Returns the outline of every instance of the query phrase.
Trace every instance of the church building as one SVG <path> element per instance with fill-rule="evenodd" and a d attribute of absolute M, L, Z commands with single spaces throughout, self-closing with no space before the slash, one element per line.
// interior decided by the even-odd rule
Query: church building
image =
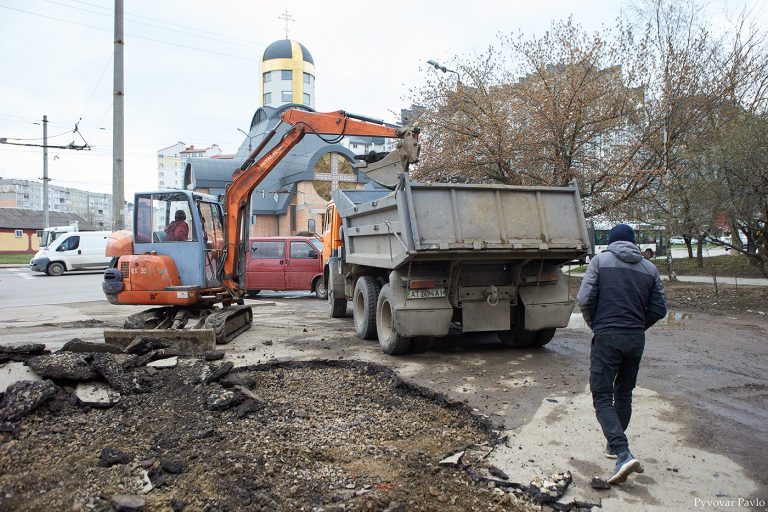
<path fill-rule="evenodd" d="M 304 232 L 321 233 L 326 203 L 333 188 L 361 188 L 370 180 L 353 167 L 355 153 L 340 143 L 327 143 L 314 134 L 306 134 L 302 141 L 283 159 L 254 191 L 252 198 L 251 236 L 286 236 Z M 261 105 L 251 119 L 248 135 L 231 159 L 217 158 L 203 158 L 187 162 L 184 174 L 184 187 L 215 195 L 223 194 L 233 174 L 269 131 L 279 123 L 281 113 L 290 108 L 298 108 L 314 112 L 315 98 L 315 71 L 313 58 L 306 48 L 296 41 L 285 39 L 270 44 L 264 52 L 261 64 Z M 258 157 L 273 147 L 290 126 L 281 125 L 273 139 Z"/>

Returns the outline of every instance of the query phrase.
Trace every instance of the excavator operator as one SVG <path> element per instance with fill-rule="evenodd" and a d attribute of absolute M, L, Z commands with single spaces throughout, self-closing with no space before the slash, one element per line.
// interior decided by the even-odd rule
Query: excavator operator
<path fill-rule="evenodd" d="M 189 227 L 185 221 L 187 216 L 183 210 L 177 210 L 175 213 L 175 220 L 170 223 L 165 229 L 166 237 L 166 241 L 185 241 L 188 239 Z"/>

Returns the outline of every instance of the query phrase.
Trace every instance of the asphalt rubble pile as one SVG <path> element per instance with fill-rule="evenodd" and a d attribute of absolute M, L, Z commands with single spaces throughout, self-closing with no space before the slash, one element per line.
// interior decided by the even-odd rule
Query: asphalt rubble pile
<path fill-rule="evenodd" d="M 485 417 L 473 413 L 466 404 L 451 401 L 439 393 L 407 383 L 385 366 L 354 361 L 332 360 L 269 363 L 235 369 L 232 362 L 219 362 L 225 354 L 217 350 L 196 358 L 175 355 L 161 338 L 142 338 L 124 349 L 74 340 L 53 354 L 40 345 L 0 348 L 9 364 L 26 364 L 41 380 L 22 380 L 11 385 L 0 396 L 0 510 L 132 511 L 137 510 L 303 510 L 307 511 L 534 510 L 548 509 L 568 487 L 570 474 L 560 474 L 526 485 L 511 483 L 503 472 L 484 462 L 493 445 L 504 440 Z"/>

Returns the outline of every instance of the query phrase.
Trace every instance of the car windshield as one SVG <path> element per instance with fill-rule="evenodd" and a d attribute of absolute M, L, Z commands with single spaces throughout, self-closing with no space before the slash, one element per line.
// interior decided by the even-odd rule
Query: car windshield
<path fill-rule="evenodd" d="M 322 242 L 318 239 L 314 239 L 314 238 L 309 240 L 310 244 L 319 252 L 317 253 L 322 253 L 323 247 Z"/>

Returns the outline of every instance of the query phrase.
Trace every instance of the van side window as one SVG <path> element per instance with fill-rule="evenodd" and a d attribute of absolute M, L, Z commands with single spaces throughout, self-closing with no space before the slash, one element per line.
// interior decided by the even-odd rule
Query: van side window
<path fill-rule="evenodd" d="M 284 241 L 271 242 L 253 242 L 251 246 L 251 258 L 258 259 L 284 259 Z"/>
<path fill-rule="evenodd" d="M 301 241 L 297 242 L 290 242 L 290 258 L 312 259 L 317 258 L 317 251 L 311 246 L 308 243 Z"/>
<path fill-rule="evenodd" d="M 70 236 L 60 244 L 57 250 L 60 251 L 67 251 L 76 249 L 79 247 L 79 243 L 80 237 L 78 236 Z"/>

